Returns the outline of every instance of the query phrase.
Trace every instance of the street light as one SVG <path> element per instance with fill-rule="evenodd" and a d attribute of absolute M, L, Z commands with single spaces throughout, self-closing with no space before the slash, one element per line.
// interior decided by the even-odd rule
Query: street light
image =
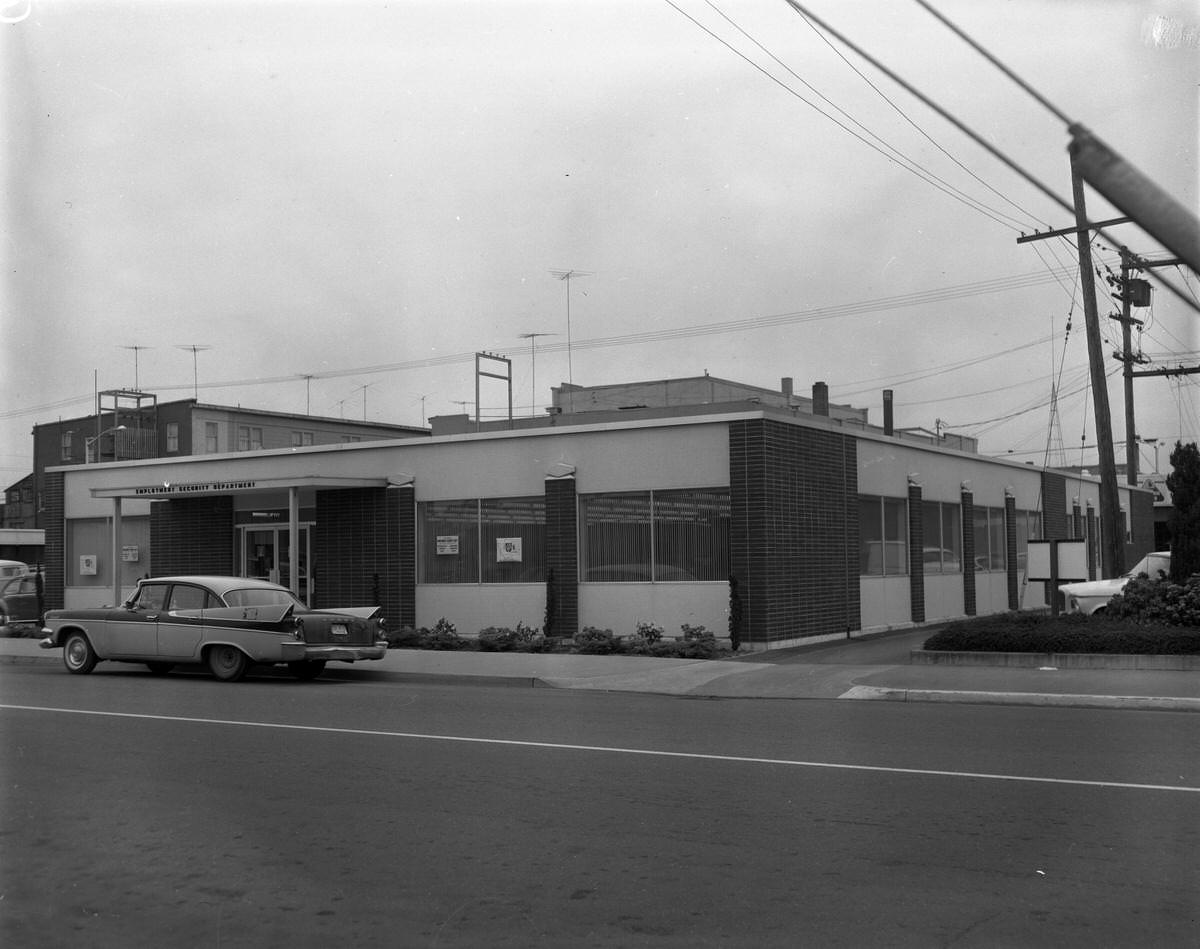
<path fill-rule="evenodd" d="M 85 438 L 85 464 L 92 462 L 92 450 L 94 445 L 104 436 L 120 431 L 124 431 L 127 427 L 124 425 L 119 425 L 103 431 L 92 437 Z"/>

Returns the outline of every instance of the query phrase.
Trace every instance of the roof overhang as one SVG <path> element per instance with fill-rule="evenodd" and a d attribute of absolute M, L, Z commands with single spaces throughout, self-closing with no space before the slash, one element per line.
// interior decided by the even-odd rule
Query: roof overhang
<path fill-rule="evenodd" d="M 91 488 L 90 493 L 95 498 L 126 498 L 146 500 L 166 500 L 193 497 L 239 495 L 298 488 L 332 489 L 351 488 L 387 487 L 390 483 L 388 478 L 364 478 L 309 475 L 289 478 L 258 478 L 177 482 L 166 481 L 155 484 L 136 484 Z"/>

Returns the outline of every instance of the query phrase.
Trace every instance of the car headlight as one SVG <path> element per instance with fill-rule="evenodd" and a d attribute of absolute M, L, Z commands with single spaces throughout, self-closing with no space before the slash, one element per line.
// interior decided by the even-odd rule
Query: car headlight
<path fill-rule="evenodd" d="M 304 620 L 300 617 L 293 617 L 292 634 L 297 641 L 305 641 L 304 628 Z"/>

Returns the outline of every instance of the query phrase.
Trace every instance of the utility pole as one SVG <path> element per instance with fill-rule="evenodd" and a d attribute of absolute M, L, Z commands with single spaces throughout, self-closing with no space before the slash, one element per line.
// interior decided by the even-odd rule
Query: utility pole
<path fill-rule="evenodd" d="M 1124 539 L 1115 466 L 1111 418 L 1094 280 L 1094 270 L 1090 247 L 1090 231 L 1102 225 L 1122 223 L 1125 219 L 1113 219 L 1094 226 L 1087 221 L 1083 179 L 1072 151 L 1071 170 L 1074 207 L 1076 222 L 1075 227 L 1021 236 L 1016 243 L 1025 243 L 1075 232 L 1087 339 L 1100 471 L 1100 519 L 1102 539 L 1102 564 L 1104 577 L 1116 577 L 1124 573 Z"/>
<path fill-rule="evenodd" d="M 1071 167 L 1074 208 L 1076 219 L 1076 237 L 1092 385 L 1100 472 L 1100 512 L 1104 577 L 1115 577 L 1124 574 L 1124 540 L 1115 468 L 1111 418 L 1100 332 L 1090 244 L 1090 227 L 1087 221 L 1083 179 L 1072 156 Z"/>
<path fill-rule="evenodd" d="M 1134 268 L 1133 256 L 1124 245 L 1120 248 L 1121 262 L 1120 293 L 1119 297 L 1122 307 L 1121 315 L 1111 317 L 1120 321 L 1122 325 L 1122 353 L 1114 355 L 1123 365 L 1126 438 L 1126 484 L 1133 485 L 1138 484 L 1138 457 L 1132 372 L 1134 363 L 1144 361 L 1143 357 L 1134 355 L 1132 351 L 1132 325 L 1143 325 L 1142 321 L 1134 319 L 1131 312 L 1133 297 L 1130 274 Z"/>

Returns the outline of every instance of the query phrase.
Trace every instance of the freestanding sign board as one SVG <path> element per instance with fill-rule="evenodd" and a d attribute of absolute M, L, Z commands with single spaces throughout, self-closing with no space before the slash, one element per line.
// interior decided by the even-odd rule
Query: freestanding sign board
<path fill-rule="evenodd" d="M 1028 541 L 1026 579 L 1030 581 L 1049 581 L 1055 588 L 1059 582 L 1088 580 L 1086 540 L 1082 539 L 1066 540 L 1032 540 Z M 1051 605 L 1052 615 L 1058 615 L 1058 592 L 1056 588 L 1051 591 Z"/>

